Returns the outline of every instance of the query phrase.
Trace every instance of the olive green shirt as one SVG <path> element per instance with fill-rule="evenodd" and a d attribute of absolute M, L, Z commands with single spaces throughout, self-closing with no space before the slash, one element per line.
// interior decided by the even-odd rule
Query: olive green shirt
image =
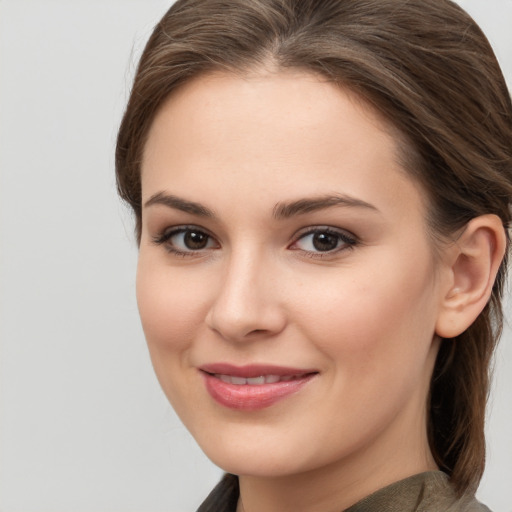
<path fill-rule="evenodd" d="M 390 485 L 373 493 L 347 509 L 343 512 L 491 512 L 488 508 L 477 501 L 473 495 L 464 495 L 459 499 L 455 494 L 448 480 L 448 476 L 440 471 L 432 471 L 419 474 Z M 227 474 L 199 508 L 197 512 L 236 512 L 237 503 L 239 495 L 238 480 L 236 476 Z"/>
<path fill-rule="evenodd" d="M 413 476 L 388 486 L 374 493 L 348 508 L 345 512 L 477 512 L 490 512 L 488 508 L 477 501 L 473 495 L 465 495 L 461 498 L 457 498 L 448 480 L 448 476 L 440 471 L 432 471 Z"/>

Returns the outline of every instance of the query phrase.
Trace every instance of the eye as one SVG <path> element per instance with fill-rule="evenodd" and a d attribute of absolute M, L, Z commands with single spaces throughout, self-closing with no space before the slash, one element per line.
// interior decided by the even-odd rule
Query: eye
<path fill-rule="evenodd" d="M 219 244 L 214 238 L 203 230 L 193 226 L 181 226 L 168 229 L 158 236 L 154 238 L 154 243 L 158 245 L 164 245 L 169 252 L 181 255 L 189 255 L 206 250 L 219 248 Z"/>
<path fill-rule="evenodd" d="M 310 253 L 333 253 L 353 247 L 358 242 L 354 236 L 342 231 L 332 228 L 313 228 L 300 236 L 290 247 L 290 249 L 299 250 Z"/>

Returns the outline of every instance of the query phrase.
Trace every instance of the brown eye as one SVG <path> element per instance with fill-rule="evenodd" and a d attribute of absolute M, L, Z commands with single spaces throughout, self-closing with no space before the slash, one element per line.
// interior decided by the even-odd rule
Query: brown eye
<path fill-rule="evenodd" d="M 343 231 L 332 228 L 314 228 L 301 235 L 297 240 L 290 248 L 294 250 L 300 250 L 309 253 L 334 253 L 351 247 L 356 245 L 357 241 L 355 237 Z"/>
<path fill-rule="evenodd" d="M 162 245 L 171 253 L 183 255 L 192 255 L 199 252 L 219 248 L 218 242 L 210 235 L 201 229 L 194 227 L 181 226 L 168 229 L 160 236 L 155 238 L 154 241 L 157 245 Z"/>
<path fill-rule="evenodd" d="M 333 250 L 337 248 L 340 241 L 340 237 L 338 235 L 334 235 L 329 233 L 315 233 L 312 238 L 311 242 L 314 248 L 318 251 L 329 251 Z"/>
<path fill-rule="evenodd" d="M 194 250 L 200 250 L 206 248 L 210 237 L 206 234 L 202 232 L 193 230 L 186 230 L 183 235 L 183 243 L 187 249 Z"/>

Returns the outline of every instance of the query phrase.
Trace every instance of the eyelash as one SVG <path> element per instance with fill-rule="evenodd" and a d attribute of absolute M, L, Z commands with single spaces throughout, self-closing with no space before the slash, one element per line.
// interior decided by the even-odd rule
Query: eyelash
<path fill-rule="evenodd" d="M 357 237 L 345 231 L 325 226 L 318 226 L 308 228 L 294 237 L 294 242 L 288 246 L 289 250 L 302 251 L 307 257 L 320 259 L 335 255 L 340 252 L 352 249 L 359 243 Z M 202 228 L 191 225 L 179 226 L 164 230 L 161 234 L 153 237 L 153 243 L 157 245 L 163 245 L 168 252 L 176 256 L 183 257 L 191 257 L 198 256 L 206 250 L 218 248 L 218 244 L 212 235 Z M 196 250 L 191 249 L 185 250 L 181 250 L 169 243 L 172 238 L 178 235 L 187 233 L 205 236 L 208 237 L 207 244 L 214 240 L 217 247 L 206 247 Z M 310 251 L 294 247 L 309 236 L 315 235 L 326 235 L 337 238 L 337 244 L 342 246 L 324 251 Z"/>

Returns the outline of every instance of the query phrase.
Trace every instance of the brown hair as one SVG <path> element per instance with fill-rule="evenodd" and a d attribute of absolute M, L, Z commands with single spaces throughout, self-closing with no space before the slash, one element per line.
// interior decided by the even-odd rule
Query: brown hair
<path fill-rule="evenodd" d="M 138 238 L 141 230 L 141 201 L 140 166 L 148 130 L 161 103 L 179 86 L 203 73 L 218 70 L 241 73 L 272 63 L 277 69 L 298 68 L 321 74 L 330 80 L 354 91 L 372 105 L 401 133 L 405 143 L 401 145 L 405 170 L 419 182 L 429 198 L 429 221 L 433 235 L 439 240 L 446 240 L 473 218 L 490 212 L 500 217 L 508 234 L 511 221 L 512 177 L 512 104 L 502 73 L 487 39 L 472 19 L 451 0 L 178 0 L 155 28 L 142 55 L 127 108 L 119 131 L 116 154 L 116 167 L 119 193 L 134 209 Z M 431 383 L 429 431 L 430 446 L 439 467 L 448 473 L 457 492 L 475 489 L 483 473 L 485 454 L 484 428 L 485 408 L 489 386 L 489 367 L 494 348 L 501 331 L 503 314 L 501 305 L 507 262 L 505 257 L 493 288 L 491 300 L 472 326 L 456 338 L 442 342 Z"/>

